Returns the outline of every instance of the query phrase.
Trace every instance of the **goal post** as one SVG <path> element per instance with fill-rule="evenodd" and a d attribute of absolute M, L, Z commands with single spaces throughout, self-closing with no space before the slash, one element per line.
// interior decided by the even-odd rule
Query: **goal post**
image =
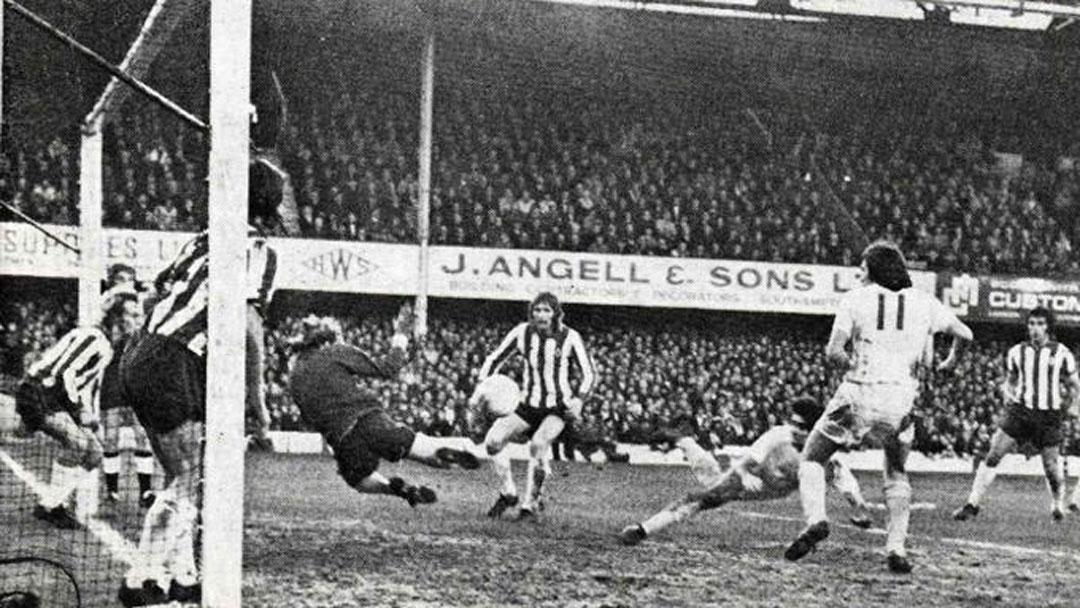
<path fill-rule="evenodd" d="M 204 606 L 211 608 L 230 608 L 241 605 L 244 478 L 244 381 L 246 308 L 243 291 L 232 288 L 246 273 L 250 97 L 252 0 L 210 0 L 210 122 L 209 183 L 209 282 L 206 435 L 202 560 Z"/>
<path fill-rule="evenodd" d="M 102 122 L 100 118 L 84 125 L 80 142 L 79 193 L 79 253 L 81 270 L 78 276 L 78 290 L 77 301 L 79 326 L 92 326 L 101 320 L 101 280 L 104 272 L 103 243 L 103 147 Z M 90 475 L 78 489 L 75 496 L 77 513 L 83 518 L 95 515 L 99 506 L 100 480 L 98 475 Z M 94 412 L 99 417 L 101 412 Z"/>

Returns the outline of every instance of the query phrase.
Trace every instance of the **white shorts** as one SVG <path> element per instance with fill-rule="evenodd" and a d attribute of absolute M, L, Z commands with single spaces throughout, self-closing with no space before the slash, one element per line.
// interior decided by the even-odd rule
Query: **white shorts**
<path fill-rule="evenodd" d="M 911 443 L 914 437 L 914 424 L 910 414 L 918 393 L 918 385 L 884 384 L 860 384 L 844 381 L 839 387 L 814 428 L 836 443 L 850 447 L 858 447 L 869 437 L 876 442 L 882 442 L 895 434 L 904 443 Z"/>

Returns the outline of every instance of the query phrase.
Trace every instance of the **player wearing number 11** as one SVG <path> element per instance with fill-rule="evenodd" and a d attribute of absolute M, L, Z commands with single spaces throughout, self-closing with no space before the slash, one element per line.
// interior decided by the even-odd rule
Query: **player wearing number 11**
<path fill-rule="evenodd" d="M 842 446 L 857 447 L 867 438 L 875 439 L 885 450 L 885 473 L 884 492 L 888 515 L 886 547 L 890 571 L 905 573 L 911 570 L 905 547 L 910 510 L 911 488 L 904 468 L 914 433 L 911 411 L 918 393 L 920 368 L 927 364 L 934 333 L 946 333 L 953 336 L 952 350 L 938 368 L 951 369 L 955 364 L 961 341 L 972 340 L 972 331 L 931 294 L 914 289 L 901 251 L 890 243 L 876 242 L 863 251 L 863 285 L 846 295 L 837 311 L 826 353 L 829 361 L 845 370 L 843 381 L 806 440 L 799 469 L 799 489 L 808 526 L 784 554 L 792 562 L 806 555 L 829 534 L 825 505 L 825 464 Z"/>

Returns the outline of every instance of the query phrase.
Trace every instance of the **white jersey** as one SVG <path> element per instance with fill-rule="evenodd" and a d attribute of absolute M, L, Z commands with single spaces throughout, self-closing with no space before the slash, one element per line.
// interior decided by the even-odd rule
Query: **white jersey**
<path fill-rule="evenodd" d="M 853 346 L 853 366 L 844 377 L 845 381 L 863 384 L 914 384 L 917 379 L 917 369 L 927 356 L 934 334 L 945 330 L 958 319 L 947 307 L 928 293 L 912 288 L 893 291 L 876 284 L 868 284 L 852 291 L 843 298 L 834 320 L 833 331 L 842 330 L 850 336 Z"/>
<path fill-rule="evenodd" d="M 782 424 L 771 428 L 754 441 L 742 458 L 749 460 L 747 470 L 762 479 L 763 486 L 757 498 L 767 499 L 783 497 L 797 490 L 799 486 L 798 476 L 801 446 L 808 433 L 788 424 Z M 832 457 L 826 467 L 827 476 L 838 486 L 841 478 L 847 481 L 851 474 L 836 457 Z"/>

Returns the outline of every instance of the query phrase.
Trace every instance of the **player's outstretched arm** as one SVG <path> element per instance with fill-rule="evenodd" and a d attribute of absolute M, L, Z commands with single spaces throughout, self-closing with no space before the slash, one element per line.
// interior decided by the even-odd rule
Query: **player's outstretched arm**
<path fill-rule="evenodd" d="M 957 318 L 955 314 L 941 303 L 935 300 L 935 320 L 933 328 L 936 333 L 943 333 L 953 338 L 948 356 L 939 364 L 938 369 L 942 371 L 953 369 L 958 361 L 960 355 L 965 347 L 966 343 L 973 340 L 973 332 L 968 326 Z"/>
<path fill-rule="evenodd" d="M 489 354 L 482 365 L 478 375 L 477 382 L 482 382 L 490 376 L 498 371 L 502 366 L 516 350 L 520 351 L 523 344 L 525 330 L 528 323 L 521 323 L 513 328 L 504 338 L 496 349 L 496 350 Z"/>

